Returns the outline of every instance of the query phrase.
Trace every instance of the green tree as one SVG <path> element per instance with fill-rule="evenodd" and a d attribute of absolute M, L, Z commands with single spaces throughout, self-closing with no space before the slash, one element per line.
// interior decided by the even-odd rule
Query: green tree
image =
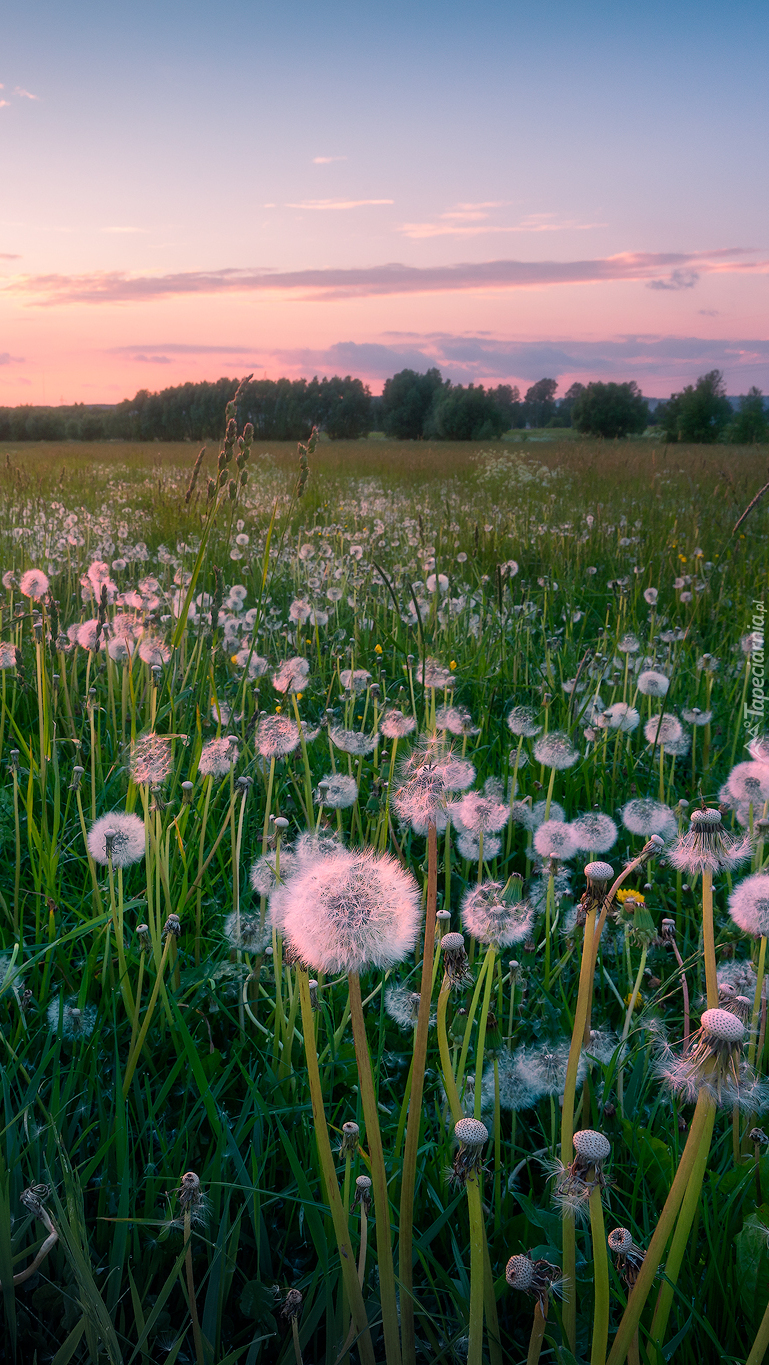
<path fill-rule="evenodd" d="M 386 434 L 397 439 L 420 439 L 425 433 L 425 422 L 431 410 L 435 394 L 444 387 L 440 371 L 436 368 L 430 368 L 424 375 L 409 369 L 402 370 L 385 382 L 379 407 L 382 415 L 383 428 Z"/>
<path fill-rule="evenodd" d="M 641 433 L 648 423 L 648 406 L 635 382 L 618 383 L 612 382 L 604 383 L 599 381 L 588 384 L 577 396 L 572 409 L 572 425 L 581 433 L 610 438 L 622 438 L 631 433 Z"/>
<path fill-rule="evenodd" d="M 696 385 L 686 386 L 681 392 L 674 394 L 657 417 L 669 441 L 677 440 L 689 443 L 713 443 L 721 437 L 732 417 L 731 405 L 726 397 L 723 375 L 719 370 L 714 370 L 698 378 Z"/>
<path fill-rule="evenodd" d="M 569 388 L 563 397 L 557 402 L 557 419 L 560 426 L 571 426 L 574 406 L 577 400 L 585 390 L 585 385 L 575 380 Z"/>
<path fill-rule="evenodd" d="M 426 426 L 425 434 L 444 440 L 480 440 L 497 439 L 508 427 L 507 415 L 481 385 L 455 386 L 448 383 L 435 396 Z"/>
<path fill-rule="evenodd" d="M 526 421 L 533 427 L 538 428 L 545 427 L 552 421 L 556 414 L 555 394 L 558 384 L 555 379 L 544 378 L 538 381 L 527 390 L 524 401 Z"/>
<path fill-rule="evenodd" d="M 740 407 L 729 428 L 728 435 L 731 443 L 746 444 L 765 442 L 769 439 L 769 423 L 765 409 L 762 391 L 753 385 L 746 396 L 740 398 Z"/>

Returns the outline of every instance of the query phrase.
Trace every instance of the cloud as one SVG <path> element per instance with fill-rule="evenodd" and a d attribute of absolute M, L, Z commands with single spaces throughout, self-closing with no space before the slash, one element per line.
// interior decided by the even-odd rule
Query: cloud
<path fill-rule="evenodd" d="M 0 253 L 0 260 L 17 260 L 21 259 L 21 255 L 14 253 Z"/>
<path fill-rule="evenodd" d="M 720 315 L 719 310 L 711 309 L 699 309 L 698 312 L 699 315 L 711 317 L 715 317 Z"/>
<path fill-rule="evenodd" d="M 136 362 L 142 363 L 167 365 L 172 363 L 168 356 L 161 354 L 153 354 L 135 353 L 130 358 Z"/>
<path fill-rule="evenodd" d="M 691 289 L 698 283 L 700 276 L 697 270 L 689 270 L 675 269 L 667 280 L 657 279 L 648 282 L 647 289 L 666 291 L 668 290 L 675 291 Z"/>
<path fill-rule="evenodd" d="M 403 235 L 413 240 L 421 240 L 444 236 L 460 236 L 469 237 L 494 234 L 557 232 L 571 230 L 589 230 L 607 225 L 602 223 L 581 223 L 573 221 L 554 221 L 558 216 L 553 213 L 530 214 L 521 222 L 514 225 L 505 225 L 486 222 L 490 216 L 487 210 L 504 207 L 504 201 L 485 201 L 477 203 L 460 203 L 454 208 L 439 215 L 437 221 L 417 223 L 404 223 L 399 230 Z"/>
<path fill-rule="evenodd" d="M 324 165 L 348 160 L 347 156 L 340 155 L 336 156 L 317 156 L 313 158 L 313 164 L 320 165 Z"/>
<path fill-rule="evenodd" d="M 106 349 L 103 354 L 120 355 L 133 355 L 138 352 L 161 352 L 165 355 L 206 355 L 210 354 L 239 355 L 251 354 L 254 349 L 252 345 L 241 346 L 236 344 L 232 345 L 213 345 L 206 343 L 156 343 L 152 342 L 118 346 Z"/>
<path fill-rule="evenodd" d="M 4 99 L 0 99 L 0 108 L 5 107 L 10 107 L 10 101 Z"/>
<path fill-rule="evenodd" d="M 29 92 L 25 89 L 18 87 L 14 88 L 14 94 L 19 97 L 28 99 L 33 101 L 37 101 L 39 97 L 36 95 Z"/>
<path fill-rule="evenodd" d="M 139 227 L 131 226 L 105 226 L 100 230 L 104 233 L 111 234 L 144 234 L 147 230 Z"/>
<path fill-rule="evenodd" d="M 368 267 L 334 267 L 285 271 L 234 268 L 134 276 L 118 271 L 79 274 L 19 275 L 8 279 L 0 290 L 42 304 L 142 302 L 169 297 L 234 293 L 291 293 L 300 298 L 322 300 L 472 291 L 503 291 L 534 287 L 615 282 L 647 282 L 659 277 L 661 270 L 690 271 L 696 267 L 697 273 L 769 272 L 769 259 L 755 259 L 756 249 L 734 247 L 708 252 L 676 253 L 627 252 L 601 258 L 566 261 L 521 261 L 508 259 L 423 267 L 392 263 Z"/>
<path fill-rule="evenodd" d="M 322 199 L 320 200 L 308 200 L 285 204 L 285 207 L 304 210 L 323 211 L 333 210 L 331 211 L 348 210 L 368 206 L 391 205 L 395 202 L 391 199 L 377 199 L 343 200 L 338 201 Z"/>
<path fill-rule="evenodd" d="M 0 366 L 12 364 L 24 363 L 24 358 L 12 355 L 8 352 L 2 352 L 0 355 Z"/>

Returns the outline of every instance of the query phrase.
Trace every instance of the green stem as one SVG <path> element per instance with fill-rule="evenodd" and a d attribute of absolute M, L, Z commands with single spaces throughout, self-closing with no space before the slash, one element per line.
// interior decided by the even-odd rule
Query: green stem
<path fill-rule="evenodd" d="M 591 1354 L 591 1365 L 604 1365 L 608 1340 L 609 1310 L 610 1303 L 607 1247 L 600 1187 L 597 1183 L 591 1191 L 589 1202 L 594 1268 L 594 1315 Z"/>
<path fill-rule="evenodd" d="M 703 940 L 705 965 L 707 1004 L 708 1009 L 717 1008 L 719 1004 L 715 950 L 715 942 L 713 914 L 712 873 L 708 870 L 703 870 L 702 878 Z"/>
<path fill-rule="evenodd" d="M 484 1231 L 480 1187 L 477 1174 L 474 1170 L 468 1177 L 466 1185 L 470 1231 L 470 1308 L 467 1365 L 482 1365 L 483 1355 L 484 1266 Z"/>
<path fill-rule="evenodd" d="M 768 1302 L 754 1342 L 746 1361 L 746 1365 L 762 1365 L 769 1345 L 769 1304 Z"/>
<path fill-rule="evenodd" d="M 596 910 L 593 905 L 587 914 L 583 939 L 578 994 L 565 1081 L 561 1126 L 561 1161 L 566 1166 L 572 1161 L 573 1153 L 572 1145 L 574 1122 L 574 1109 L 577 1077 L 593 984 L 594 969 L 593 956 Z M 562 1228 L 563 1240 L 562 1253 L 563 1259 L 564 1293 L 563 1324 L 570 1350 L 574 1351 L 576 1342 L 576 1309 L 575 1286 L 576 1246 L 574 1220 L 568 1210 L 564 1210 Z"/>
<path fill-rule="evenodd" d="M 621 1041 L 623 1046 L 627 1039 L 633 1015 L 639 994 L 648 953 L 648 944 L 644 943 L 642 950 L 641 959 L 628 1006 L 624 1023 Z M 623 1102 L 624 1098 L 624 1076 L 622 1051 L 620 1051 L 617 1074 L 617 1093 L 620 1116 L 624 1118 Z"/>
<path fill-rule="evenodd" d="M 495 949 L 492 944 L 487 950 L 485 966 L 486 973 L 483 1004 L 479 1021 L 476 1055 L 474 1102 L 474 1117 L 479 1120 L 481 1113 L 481 1095 L 484 1059 L 486 1028 L 490 1004 L 491 990 L 493 984 Z"/>
<path fill-rule="evenodd" d="M 751 1068 L 755 1062 L 758 1033 L 758 1025 L 765 972 L 767 938 L 762 936 L 760 945 L 756 984 L 751 1022 L 748 1058 Z"/>

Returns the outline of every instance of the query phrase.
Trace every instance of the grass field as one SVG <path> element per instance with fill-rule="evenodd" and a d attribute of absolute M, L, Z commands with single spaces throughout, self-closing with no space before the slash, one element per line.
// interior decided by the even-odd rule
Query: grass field
<path fill-rule="evenodd" d="M 300 497 L 295 445 L 209 446 L 192 487 L 193 445 L 0 445 L 0 838 L 0 1032 L 4 1109 L 0 1164 L 0 1262 L 5 1360 L 44 1362 L 436 1363 L 760 1361 L 769 1339 L 769 1155 L 754 1131 L 769 1107 L 764 966 L 769 920 L 769 741 L 761 678 L 769 556 L 769 495 L 734 526 L 767 480 L 767 449 L 561 440 L 485 443 L 320 442 Z M 722 817 L 692 842 L 690 817 L 703 803 Z M 608 1256 L 606 1236 L 619 1227 L 633 1248 Z"/>

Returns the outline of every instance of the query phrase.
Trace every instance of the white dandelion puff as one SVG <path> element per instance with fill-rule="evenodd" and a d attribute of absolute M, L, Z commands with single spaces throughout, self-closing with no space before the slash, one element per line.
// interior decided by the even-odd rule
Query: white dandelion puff
<path fill-rule="evenodd" d="M 542 857 L 566 861 L 575 856 L 579 847 L 574 838 L 570 824 L 561 821 L 550 819 L 542 823 L 534 834 L 533 842 L 536 852 Z"/>
<path fill-rule="evenodd" d="M 623 808 L 621 814 L 623 824 L 631 833 L 648 838 L 655 833 L 667 841 L 677 835 L 678 825 L 674 812 L 666 805 L 652 798 L 633 798 Z"/>
<path fill-rule="evenodd" d="M 742 931 L 756 938 L 769 937 L 769 873 L 759 872 L 746 878 L 734 887 L 728 898 L 728 908 L 731 919 Z M 724 979 L 724 965 L 719 968 L 719 980 Z M 733 966 L 738 964 L 727 964 Z"/>
<path fill-rule="evenodd" d="M 49 591 L 49 579 L 43 571 L 38 569 L 30 569 L 23 574 L 19 582 L 20 593 L 33 600 L 42 600 Z"/>
<path fill-rule="evenodd" d="M 654 697 L 664 697 L 670 686 L 668 677 L 655 669 L 647 669 L 640 673 L 637 680 L 637 688 L 642 695 Z"/>
<path fill-rule="evenodd" d="M 569 824 L 573 840 L 577 849 L 597 853 L 606 853 L 614 846 L 618 837 L 617 826 L 610 817 L 599 811 L 592 811 L 578 817 Z"/>
<path fill-rule="evenodd" d="M 261 718 L 256 733 L 256 747 L 259 754 L 268 759 L 283 757 L 294 751 L 300 743 L 300 733 L 295 721 L 289 717 L 281 715 L 266 715 Z"/>
<path fill-rule="evenodd" d="M 304 691 L 310 668 L 307 658 L 296 656 L 283 662 L 274 673 L 272 678 L 273 686 L 281 694 Z"/>
<path fill-rule="evenodd" d="M 570 738 L 565 732 L 553 731 L 547 734 L 542 735 L 536 740 L 533 747 L 534 757 L 537 762 L 548 768 L 558 770 L 565 770 L 573 766 L 578 760 L 580 756 L 579 752 L 572 743 Z"/>
<path fill-rule="evenodd" d="M 501 882 L 489 880 L 468 889 L 463 898 L 461 908 L 462 923 L 465 931 L 478 941 L 498 948 L 509 947 L 525 941 L 530 937 L 536 914 L 525 901 L 513 902 L 505 896 L 506 887 Z"/>
<path fill-rule="evenodd" d="M 89 852 L 96 863 L 102 866 L 107 866 L 111 857 L 113 868 L 125 868 L 141 861 L 145 854 L 145 825 L 140 817 L 132 813 L 116 811 L 98 818 L 90 827 L 87 840 Z"/>
<path fill-rule="evenodd" d="M 234 736 L 223 736 L 209 741 L 202 748 L 198 765 L 198 772 L 203 776 L 222 777 L 228 775 L 232 767 L 237 763 L 239 756 L 239 750 L 237 740 Z"/>

